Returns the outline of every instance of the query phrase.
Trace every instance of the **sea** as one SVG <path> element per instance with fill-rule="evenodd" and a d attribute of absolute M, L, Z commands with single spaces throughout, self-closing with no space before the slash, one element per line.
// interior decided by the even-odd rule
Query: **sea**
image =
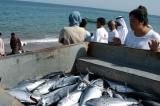
<path fill-rule="evenodd" d="M 64 26 L 68 26 L 68 18 L 69 14 L 73 11 L 79 11 L 81 14 L 82 18 L 87 17 L 91 19 L 95 19 L 99 17 L 104 17 L 107 21 L 111 20 L 115 20 L 116 17 L 121 16 L 125 17 L 126 22 L 129 29 L 130 29 L 128 16 L 128 12 L 117 11 L 111 10 L 100 9 L 83 7 L 72 6 L 62 5 L 52 4 L 42 3 L 28 2 L 12 0 L 0 0 L 0 31 L 3 35 L 4 40 L 5 38 L 5 43 L 9 43 L 10 35 L 11 32 L 15 32 L 20 39 L 26 42 L 30 42 L 34 43 L 39 42 L 56 42 L 60 31 Z M 153 27 L 155 31 L 160 32 L 160 16 L 150 15 L 149 16 L 149 24 Z M 91 31 L 89 32 L 93 32 L 97 29 L 95 23 L 88 23 L 87 26 L 87 30 Z M 105 26 L 107 30 L 108 30 L 107 26 Z"/>

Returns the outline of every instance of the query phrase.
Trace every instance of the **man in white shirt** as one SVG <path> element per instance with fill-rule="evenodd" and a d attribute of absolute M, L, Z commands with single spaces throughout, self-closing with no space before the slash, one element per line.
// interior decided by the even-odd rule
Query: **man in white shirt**
<path fill-rule="evenodd" d="M 94 40 L 95 42 L 108 43 L 108 33 L 104 27 L 106 21 L 105 20 L 103 17 L 99 17 L 97 20 L 97 24 L 96 22 L 97 27 L 96 34 L 94 36 Z"/>
<path fill-rule="evenodd" d="M 116 29 L 116 25 L 115 21 L 111 20 L 108 22 L 108 27 L 110 31 L 109 31 L 108 35 L 109 33 L 108 42 L 112 44 L 114 39 L 115 38 L 119 38 L 119 34 Z"/>

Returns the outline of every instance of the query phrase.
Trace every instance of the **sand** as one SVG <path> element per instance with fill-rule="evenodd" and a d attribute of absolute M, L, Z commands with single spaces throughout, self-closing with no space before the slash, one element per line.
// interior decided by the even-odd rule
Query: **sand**
<path fill-rule="evenodd" d="M 61 44 L 57 42 L 48 42 L 46 43 L 29 43 L 25 46 L 23 46 L 24 51 L 26 52 L 31 51 L 35 51 L 47 48 L 56 47 L 60 46 Z M 5 50 L 6 54 L 10 54 L 11 52 L 10 45 L 8 44 L 5 45 Z"/>

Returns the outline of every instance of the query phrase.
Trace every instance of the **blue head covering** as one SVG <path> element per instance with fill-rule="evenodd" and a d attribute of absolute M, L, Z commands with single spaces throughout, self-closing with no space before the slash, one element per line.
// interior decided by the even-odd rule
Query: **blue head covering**
<path fill-rule="evenodd" d="M 80 21 L 81 23 L 81 19 L 80 12 L 78 11 L 73 11 L 69 16 L 69 25 L 71 26 L 78 25 L 79 26 Z"/>

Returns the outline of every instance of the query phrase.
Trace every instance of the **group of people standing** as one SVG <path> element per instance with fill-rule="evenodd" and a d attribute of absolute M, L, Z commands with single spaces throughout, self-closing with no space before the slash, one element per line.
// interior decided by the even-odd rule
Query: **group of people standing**
<path fill-rule="evenodd" d="M 10 41 L 10 45 L 12 52 L 11 50 L 11 54 L 16 54 L 24 52 L 23 48 L 21 44 L 21 40 L 18 38 L 14 32 L 12 32 L 11 35 Z M 2 33 L 0 33 L 0 57 L 4 57 L 6 55 L 5 52 L 5 47 L 4 40 L 2 38 Z"/>
<path fill-rule="evenodd" d="M 121 16 L 117 17 L 115 21 L 114 20 L 110 20 L 107 24 L 110 31 L 108 33 L 106 30 L 104 26 L 105 26 L 106 22 L 104 18 L 102 17 L 97 18 L 97 20 L 96 24 L 97 28 L 96 33 L 88 33 L 88 32 L 85 28 L 87 22 L 84 21 L 86 21 L 84 18 L 81 22 L 81 17 L 79 12 L 77 11 L 72 12 L 69 16 L 69 27 L 64 27 L 61 31 L 59 37 L 59 42 L 66 45 L 70 44 L 77 43 L 87 40 L 95 42 L 106 43 L 116 45 L 124 45 L 128 47 L 140 49 L 156 51 L 159 51 L 159 49 L 160 35 L 156 32 L 153 29 L 149 24 L 148 19 L 148 15 L 147 8 L 143 6 L 139 6 L 139 7 L 129 12 L 129 18 L 131 30 L 129 32 L 127 26 L 123 17 Z"/>
<path fill-rule="evenodd" d="M 87 21 L 88 20 L 84 19 L 81 20 L 81 16 L 79 12 L 77 11 L 72 12 L 69 16 L 69 25 L 68 27 L 64 27 L 60 32 L 59 38 L 59 42 L 65 45 L 77 43 L 82 42 L 86 40 L 87 41 L 97 42 L 110 44 L 115 45 L 124 45 L 128 47 L 140 49 L 155 51 L 159 51 L 160 46 L 160 35 L 156 32 L 153 29 L 149 24 L 148 19 L 148 15 L 147 8 L 143 6 L 139 6 L 139 7 L 129 12 L 129 18 L 131 30 L 129 32 L 127 26 L 123 17 L 121 16 L 117 17 L 116 20 L 111 20 L 106 24 L 108 24 L 109 32 L 105 29 L 106 20 L 102 17 L 97 18 L 96 25 L 97 28 L 96 33 L 90 33 L 90 32 L 86 30 Z M 12 50 L 11 54 L 15 54 L 24 52 L 23 48 L 22 47 L 20 39 L 16 36 L 15 32 L 11 33 L 10 46 Z M 0 57 L 5 56 L 4 42 L 2 38 L 2 34 L 0 32 Z"/>

